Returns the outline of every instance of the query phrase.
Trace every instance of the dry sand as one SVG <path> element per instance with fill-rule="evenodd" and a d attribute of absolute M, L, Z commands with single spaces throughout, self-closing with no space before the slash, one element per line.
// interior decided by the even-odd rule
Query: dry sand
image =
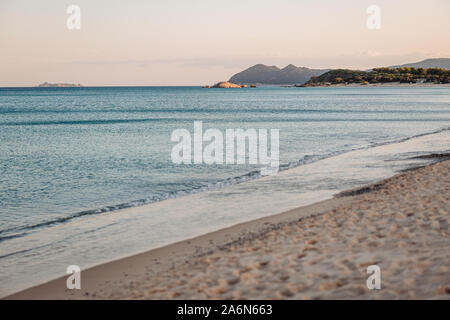
<path fill-rule="evenodd" d="M 65 285 L 66 277 L 29 289 L 8 297 L 14 299 L 221 299 L 450 299 L 450 242 L 448 229 L 450 186 L 450 160 L 403 173 L 365 188 L 344 192 L 332 199 L 277 215 L 245 223 L 158 249 L 91 268 L 81 272 L 82 290 L 67 290 Z M 374 264 L 381 268 L 381 290 L 369 290 L 366 285 L 366 267 Z"/>

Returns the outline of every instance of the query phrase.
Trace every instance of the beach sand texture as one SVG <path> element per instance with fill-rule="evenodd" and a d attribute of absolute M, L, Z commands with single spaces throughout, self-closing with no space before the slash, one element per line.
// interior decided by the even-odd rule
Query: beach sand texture
<path fill-rule="evenodd" d="M 431 165 L 402 173 L 365 188 L 344 192 L 329 200 L 274 216 L 245 223 L 148 252 L 95 267 L 82 272 L 82 290 L 65 290 L 66 276 L 8 297 L 12 299 L 30 298 L 35 299 L 398 299 L 450 299 L 450 242 L 448 230 L 450 187 L 450 161 L 443 161 Z M 376 264 L 381 268 L 381 290 L 369 290 L 365 284 L 369 275 L 366 271 L 367 266 Z"/>

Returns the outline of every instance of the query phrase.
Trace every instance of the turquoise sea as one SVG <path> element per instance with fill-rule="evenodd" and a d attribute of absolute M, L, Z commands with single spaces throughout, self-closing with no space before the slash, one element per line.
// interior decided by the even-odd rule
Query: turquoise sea
<path fill-rule="evenodd" d="M 342 190 L 366 184 L 390 176 L 401 170 L 425 162 L 412 157 L 431 152 L 442 152 L 450 150 L 450 88 L 369 87 L 365 88 L 290 88 L 268 87 L 223 90 L 187 87 L 84 87 L 80 88 L 0 88 L 0 296 L 64 275 L 67 265 L 76 264 L 83 268 L 214 230 L 240 222 L 280 212 L 327 198 Z M 193 130 L 194 121 L 202 121 L 204 129 L 213 128 L 223 130 L 230 128 L 279 129 L 281 171 L 274 176 L 261 177 L 258 165 L 179 165 L 171 162 L 171 133 L 176 129 Z"/>

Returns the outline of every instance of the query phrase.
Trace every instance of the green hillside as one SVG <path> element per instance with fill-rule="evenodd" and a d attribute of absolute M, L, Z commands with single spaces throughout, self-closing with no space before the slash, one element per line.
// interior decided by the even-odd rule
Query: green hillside
<path fill-rule="evenodd" d="M 334 84 L 343 84 L 358 83 L 362 84 L 377 83 L 387 83 L 391 82 L 410 83 L 424 82 L 431 83 L 450 83 L 450 70 L 435 68 L 430 68 L 426 69 L 422 68 L 404 67 L 400 68 L 375 68 L 371 71 L 360 71 L 344 69 L 340 69 L 332 70 L 321 75 L 312 77 L 304 86 L 316 86 Z"/>

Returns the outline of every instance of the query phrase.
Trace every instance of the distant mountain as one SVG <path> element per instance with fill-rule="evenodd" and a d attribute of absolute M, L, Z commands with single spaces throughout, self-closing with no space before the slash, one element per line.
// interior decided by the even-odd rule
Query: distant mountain
<path fill-rule="evenodd" d="M 284 85 L 289 85 L 302 84 L 308 81 L 313 76 L 318 76 L 330 70 L 311 69 L 304 67 L 297 67 L 291 64 L 282 69 L 275 66 L 267 66 L 262 64 L 258 64 L 234 75 L 230 78 L 229 82 L 240 84 L 261 84 Z"/>
<path fill-rule="evenodd" d="M 410 63 L 397 66 L 392 66 L 388 68 L 391 68 L 406 67 L 423 68 L 427 69 L 428 68 L 435 68 L 450 69 L 450 58 L 435 58 L 431 59 L 427 59 L 419 62 L 414 63 Z"/>

